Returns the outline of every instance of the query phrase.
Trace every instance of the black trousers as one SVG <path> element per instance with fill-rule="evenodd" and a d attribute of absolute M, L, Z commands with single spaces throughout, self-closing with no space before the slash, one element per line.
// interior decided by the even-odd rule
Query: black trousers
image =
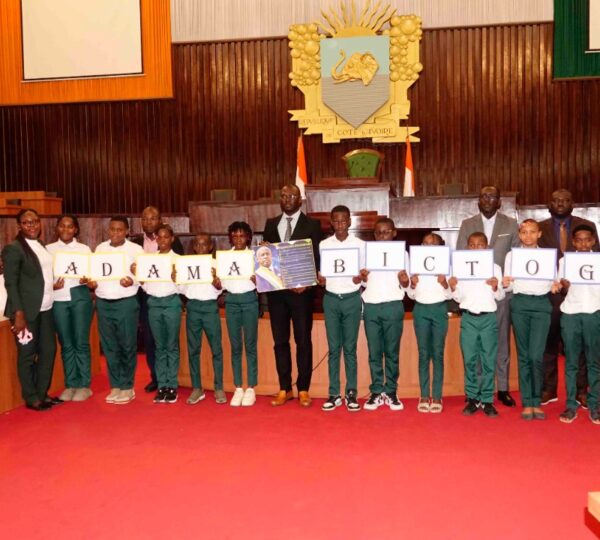
<path fill-rule="evenodd" d="M 288 290 L 267 293 L 270 320 L 274 343 L 274 349 L 280 389 L 286 391 L 292 391 L 292 372 L 290 338 L 290 322 L 293 326 L 296 347 L 296 360 L 298 372 L 297 385 L 298 391 L 308 391 L 310 386 L 313 362 L 312 343 L 311 336 L 313 319 L 312 312 L 314 289 L 309 287 L 305 292 L 298 294 Z"/>
<path fill-rule="evenodd" d="M 558 378 L 558 356 L 562 341 L 560 321 L 561 315 L 560 306 L 565 296 L 557 292 L 557 294 L 550 294 L 550 298 L 552 306 L 551 322 L 543 358 L 543 391 L 552 394 L 557 394 Z M 585 355 L 582 353 L 579 358 L 579 365 L 576 382 L 577 388 L 577 396 L 587 393 L 587 372 Z"/>

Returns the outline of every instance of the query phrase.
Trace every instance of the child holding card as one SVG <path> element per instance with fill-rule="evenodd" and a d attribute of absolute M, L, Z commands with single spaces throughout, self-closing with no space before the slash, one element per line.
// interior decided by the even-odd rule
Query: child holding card
<path fill-rule="evenodd" d="M 444 373 L 444 355 L 445 343 L 448 330 L 448 307 L 447 302 L 451 297 L 452 292 L 448 284 L 446 275 L 424 275 L 412 274 L 410 280 L 410 286 L 407 290 L 408 297 L 416 301 L 413 314 L 414 329 L 417 341 L 419 360 L 419 369 L 420 397 L 417 410 L 422 413 L 441 413 L 443 409 L 442 396 Z M 437 233 L 430 233 L 423 238 L 422 245 L 442 246 L 446 243 Z M 433 363 L 433 376 L 430 387 L 430 363 Z"/>
<path fill-rule="evenodd" d="M 523 407 L 521 418 L 525 420 L 545 420 L 545 414 L 541 408 L 541 399 L 543 380 L 543 355 L 551 320 L 552 307 L 548 294 L 555 291 L 553 281 L 516 278 L 506 274 L 501 281 L 506 292 L 512 291 L 513 295 L 510 304 L 511 316 L 517 349 L 519 368 L 519 385 Z M 528 218 L 519 226 L 519 237 L 522 248 L 534 249 L 538 247 L 538 241 L 542 234 L 537 221 Z M 505 274 L 512 271 L 513 252 L 509 252 L 505 259 Z"/>
<path fill-rule="evenodd" d="M 96 294 L 96 305 L 98 316 L 98 324 L 102 349 L 106 356 L 111 390 L 106 399 L 107 404 L 127 404 L 135 398 L 135 393 L 133 388 L 137 356 L 137 331 L 139 312 L 139 304 L 136 296 L 139 285 L 130 269 L 137 255 L 145 253 L 142 247 L 126 239 L 129 231 L 129 223 L 127 217 L 115 216 L 110 219 L 108 231 L 109 240 L 98 245 L 94 253 L 103 253 L 124 254 L 126 262 L 126 267 L 121 277 L 117 276 L 117 279 L 91 281 L 87 284 Z"/>
<path fill-rule="evenodd" d="M 386 403 L 392 411 L 403 410 L 403 405 L 397 396 L 397 384 L 399 376 L 399 360 L 400 342 L 403 330 L 404 308 L 402 301 L 405 293 L 404 289 L 410 284 L 406 269 L 396 271 L 387 271 L 362 269 L 360 274 L 365 287 L 362 297 L 364 305 L 364 325 L 369 351 L 369 366 L 371 377 L 370 396 L 364 406 L 365 410 L 375 410 Z M 374 228 L 375 241 L 392 241 L 396 236 L 395 224 L 391 218 L 378 218 Z M 408 255 L 404 252 L 404 264 L 407 269 Z"/>
<path fill-rule="evenodd" d="M 485 415 L 493 418 L 499 414 L 493 404 L 495 370 L 498 345 L 498 328 L 496 320 L 497 301 L 504 299 L 505 293 L 502 285 L 502 271 L 498 265 L 494 263 L 494 276 L 486 280 L 458 280 L 453 276 L 448 281 L 454 298 L 459 304 L 462 312 L 460 341 L 464 364 L 465 388 L 467 403 L 463 410 L 463 415 L 474 415 L 481 406 Z M 488 249 L 486 234 L 475 232 L 468 237 L 467 248 L 471 250 Z M 481 377 L 479 377 L 479 365 L 481 370 Z"/>
<path fill-rule="evenodd" d="M 158 388 L 153 403 L 167 403 L 172 404 L 177 402 L 178 375 L 180 355 L 179 340 L 182 306 L 178 286 L 174 283 L 170 272 L 168 276 L 164 276 L 169 281 L 151 281 L 145 282 L 141 285 L 148 296 L 148 321 L 156 344 L 155 361 L 155 366 Z M 156 231 L 156 239 L 159 255 L 170 255 L 173 259 L 176 255 L 172 248 L 175 237 L 173 229 L 168 224 L 160 224 Z"/>
<path fill-rule="evenodd" d="M 577 391 L 577 376 L 580 353 L 584 352 L 587 366 L 589 387 L 588 398 L 589 418 L 595 424 L 600 424 L 599 394 L 600 390 L 600 285 L 572 283 L 563 277 L 560 282 L 563 292 L 566 291 L 566 296 L 560 307 L 561 311 L 561 332 L 565 349 L 565 372 L 567 400 L 566 408 L 560 415 L 560 422 L 571 423 L 577 418 L 578 403 L 576 399 Z M 572 242 L 577 252 L 591 252 L 595 243 L 595 231 L 589 225 L 584 224 L 574 227 L 572 233 Z M 559 276 L 565 276 L 565 255 L 559 262 Z"/>
<path fill-rule="evenodd" d="M 84 277 L 70 278 L 59 277 L 54 283 L 52 312 L 60 344 L 64 371 L 65 389 L 59 397 L 64 401 L 85 401 L 93 394 L 90 388 L 91 380 L 91 356 L 89 338 L 90 329 L 93 313 L 93 304 L 90 292 L 86 284 L 88 280 Z M 58 240 L 45 247 L 52 255 L 58 252 L 65 253 L 89 254 L 91 250 L 88 246 L 77 241 L 79 226 L 77 217 L 67 214 L 58 217 L 56 228 Z M 66 267 L 64 271 L 72 270 L 75 274 L 75 267 Z"/>
<path fill-rule="evenodd" d="M 254 276 L 249 279 L 222 280 L 222 286 L 229 292 L 225 298 L 225 307 L 226 321 L 231 347 L 231 354 L 235 388 L 230 404 L 234 407 L 255 405 L 256 397 L 254 389 L 257 383 L 257 344 L 258 322 L 258 300 Z M 239 221 L 231 223 L 228 229 L 230 243 L 234 251 L 248 250 L 252 239 L 252 231 L 248 223 Z M 243 345 L 246 350 L 248 388 L 243 389 L 242 366 L 242 359 Z"/>
<path fill-rule="evenodd" d="M 212 354 L 212 359 L 214 374 L 214 393 L 215 401 L 219 404 L 227 403 L 227 399 L 223 390 L 223 361 L 221 325 L 217 300 L 222 291 L 222 284 L 213 272 L 213 283 L 192 283 L 181 286 L 181 290 L 187 299 L 186 310 L 186 327 L 189 367 L 193 390 L 187 401 L 191 405 L 195 404 L 204 399 L 205 395 L 201 385 L 200 356 L 203 330 L 206 335 Z M 193 244 L 194 252 L 198 255 L 208 255 L 213 253 L 213 243 L 209 235 L 201 233 L 195 236 Z"/>
<path fill-rule="evenodd" d="M 323 411 L 332 411 L 342 404 L 340 392 L 340 357 L 343 348 L 346 380 L 345 404 L 349 412 L 361 411 L 357 398 L 357 364 L 356 349 L 361 316 L 361 302 L 360 291 L 362 280 L 361 276 L 326 278 L 319 273 L 318 279 L 320 285 L 325 287 L 325 295 L 323 299 L 323 307 L 328 345 L 329 397 L 322 406 Z M 364 267 L 364 242 L 348 232 L 351 224 L 350 211 L 345 205 L 332 208 L 330 219 L 334 234 L 320 243 L 320 251 L 329 248 L 339 249 L 346 248 L 359 248 L 359 269 Z"/>

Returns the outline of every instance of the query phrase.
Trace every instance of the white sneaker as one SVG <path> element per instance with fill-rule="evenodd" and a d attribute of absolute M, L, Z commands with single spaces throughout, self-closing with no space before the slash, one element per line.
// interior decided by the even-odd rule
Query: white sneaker
<path fill-rule="evenodd" d="M 386 402 L 382 394 L 372 393 L 369 398 L 363 406 L 364 409 L 369 411 L 374 410 L 381 406 Z"/>
<path fill-rule="evenodd" d="M 119 388 L 111 388 L 111 390 L 107 397 L 106 396 L 105 401 L 108 403 L 114 403 L 116 398 L 119 397 L 120 393 L 121 392 Z"/>
<path fill-rule="evenodd" d="M 62 400 L 63 401 L 72 401 L 75 394 L 76 390 L 75 388 L 65 388 L 58 398 Z"/>
<path fill-rule="evenodd" d="M 93 392 L 88 387 L 77 388 L 73 396 L 72 401 L 77 402 L 85 401 L 86 400 L 93 395 Z"/>
<path fill-rule="evenodd" d="M 126 404 L 130 403 L 134 398 L 135 400 L 135 393 L 133 389 L 129 389 L 127 390 L 121 390 L 119 394 L 114 400 L 114 404 L 123 405 L 121 404 Z"/>
<path fill-rule="evenodd" d="M 242 405 L 242 401 L 244 397 L 244 392 L 243 388 L 239 387 L 237 388 L 236 388 L 230 402 L 230 406 L 234 407 L 238 407 Z"/>
<path fill-rule="evenodd" d="M 241 405 L 245 407 L 252 406 L 254 405 L 256 401 L 256 397 L 255 392 L 253 388 L 247 388 L 244 393 L 242 400 Z"/>

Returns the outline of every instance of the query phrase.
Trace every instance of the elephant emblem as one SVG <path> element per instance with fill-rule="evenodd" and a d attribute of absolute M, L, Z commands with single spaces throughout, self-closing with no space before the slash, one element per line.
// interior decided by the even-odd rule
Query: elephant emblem
<path fill-rule="evenodd" d="M 339 72 L 338 69 L 346 59 L 346 54 L 344 50 L 340 49 L 340 59 L 332 69 L 331 74 L 336 84 L 351 81 L 361 80 L 365 86 L 369 85 L 379 68 L 377 61 L 370 52 L 362 53 L 357 52 L 353 53 Z"/>

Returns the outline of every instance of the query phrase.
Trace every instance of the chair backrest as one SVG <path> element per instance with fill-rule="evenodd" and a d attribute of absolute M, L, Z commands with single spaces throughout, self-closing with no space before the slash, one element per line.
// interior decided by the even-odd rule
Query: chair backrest
<path fill-rule="evenodd" d="M 354 150 L 344 155 L 342 159 L 345 163 L 349 177 L 380 177 L 381 169 L 384 158 L 384 154 L 374 149 L 363 148 Z"/>
<path fill-rule="evenodd" d="M 212 189 L 210 192 L 210 200 L 213 201 L 223 202 L 228 201 L 236 201 L 236 189 Z"/>

